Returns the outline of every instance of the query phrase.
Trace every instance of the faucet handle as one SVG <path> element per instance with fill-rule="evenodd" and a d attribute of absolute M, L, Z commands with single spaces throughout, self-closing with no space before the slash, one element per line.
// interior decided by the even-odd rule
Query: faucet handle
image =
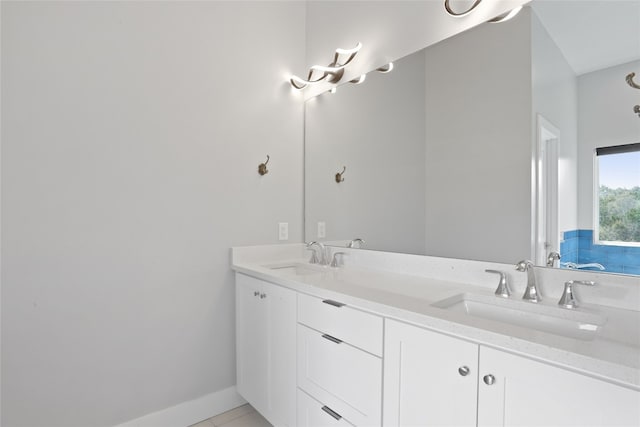
<path fill-rule="evenodd" d="M 554 267 L 555 261 L 559 261 L 561 259 L 561 255 L 557 252 L 553 251 L 548 254 L 548 255 L 546 263 L 547 267 Z"/>
<path fill-rule="evenodd" d="M 500 297 L 507 298 L 511 295 L 511 292 L 508 285 L 506 273 L 498 270 L 486 269 L 485 272 L 499 274 L 500 278 L 498 286 L 495 292 L 495 295 Z"/>
<path fill-rule="evenodd" d="M 562 295 L 558 303 L 559 306 L 569 309 L 573 309 L 578 307 L 579 305 L 578 301 L 575 296 L 573 290 L 573 285 L 577 284 L 589 286 L 595 286 L 596 282 L 592 281 L 576 280 L 571 280 L 564 283 L 564 290 Z"/>
<path fill-rule="evenodd" d="M 338 257 L 342 257 L 341 258 L 347 253 L 343 252 L 335 252 L 333 255 L 332 262 L 331 260 L 330 267 L 336 268 L 340 266 L 340 264 L 338 260 Z"/>
<path fill-rule="evenodd" d="M 526 271 L 530 268 L 534 266 L 532 262 L 529 260 L 522 260 L 515 265 L 515 269 L 518 271 L 522 272 Z"/>
<path fill-rule="evenodd" d="M 313 246 L 319 243 L 315 241 L 313 241 L 306 244 L 306 249 L 312 251 L 312 255 L 309 261 L 310 264 L 318 264 L 321 262 L 318 258 L 317 253 L 314 247 Z"/>
<path fill-rule="evenodd" d="M 347 248 L 355 248 L 360 249 L 365 242 L 363 239 L 359 238 L 356 238 L 352 240 L 347 244 Z"/>

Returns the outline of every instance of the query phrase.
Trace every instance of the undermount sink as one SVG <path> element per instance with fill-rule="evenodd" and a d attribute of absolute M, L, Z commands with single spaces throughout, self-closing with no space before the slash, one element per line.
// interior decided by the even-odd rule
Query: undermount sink
<path fill-rule="evenodd" d="M 593 340 L 599 333 L 608 319 L 604 316 L 593 313 L 563 309 L 558 307 L 538 304 L 486 295 L 463 293 L 434 303 L 432 306 L 478 318 L 487 319 L 521 327 L 582 340 Z"/>
<path fill-rule="evenodd" d="M 281 274 L 296 276 L 306 276 L 320 274 L 323 272 L 318 268 L 314 268 L 310 265 L 306 265 L 301 263 L 289 263 L 285 264 L 277 264 L 264 266 L 267 268 Z"/>

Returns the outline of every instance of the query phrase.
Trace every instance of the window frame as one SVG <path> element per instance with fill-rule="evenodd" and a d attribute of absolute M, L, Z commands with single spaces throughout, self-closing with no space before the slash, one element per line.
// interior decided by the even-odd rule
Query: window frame
<path fill-rule="evenodd" d="M 600 185 L 599 156 L 610 154 L 621 154 L 627 152 L 640 152 L 640 143 L 632 143 L 619 145 L 598 147 L 593 150 L 593 193 L 593 245 L 613 246 L 640 247 L 640 242 L 612 241 L 600 239 Z"/>

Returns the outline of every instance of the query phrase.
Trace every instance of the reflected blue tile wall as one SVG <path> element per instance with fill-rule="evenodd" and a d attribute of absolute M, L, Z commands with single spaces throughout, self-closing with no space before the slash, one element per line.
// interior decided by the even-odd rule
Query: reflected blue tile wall
<path fill-rule="evenodd" d="M 593 244 L 593 230 L 570 230 L 563 233 L 563 239 L 560 244 L 560 252 L 562 256 L 561 262 L 561 266 L 568 262 L 578 264 L 598 263 L 603 265 L 608 272 L 631 274 L 640 274 L 640 247 L 603 245 L 597 245 Z"/>

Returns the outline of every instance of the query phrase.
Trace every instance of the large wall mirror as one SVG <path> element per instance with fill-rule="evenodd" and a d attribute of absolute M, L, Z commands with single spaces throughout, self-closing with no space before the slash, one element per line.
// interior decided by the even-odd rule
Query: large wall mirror
<path fill-rule="evenodd" d="M 394 62 L 393 72 L 371 71 L 361 84 L 346 83 L 306 102 L 305 135 L 305 238 L 342 245 L 356 238 L 364 239 L 364 249 L 513 263 L 530 257 L 543 266 L 550 251 L 563 255 L 557 266 L 640 275 L 640 146 L 640 115 L 633 110 L 640 102 L 640 92 L 625 77 L 634 72 L 640 76 L 640 0 L 535 0 L 513 19 L 499 24 L 486 23 Z M 605 216 L 621 211 L 628 230 L 623 242 L 606 241 Z M 624 159 L 610 169 L 603 164 L 621 153 Z M 623 180 L 604 177 L 606 169 L 624 175 Z"/>

